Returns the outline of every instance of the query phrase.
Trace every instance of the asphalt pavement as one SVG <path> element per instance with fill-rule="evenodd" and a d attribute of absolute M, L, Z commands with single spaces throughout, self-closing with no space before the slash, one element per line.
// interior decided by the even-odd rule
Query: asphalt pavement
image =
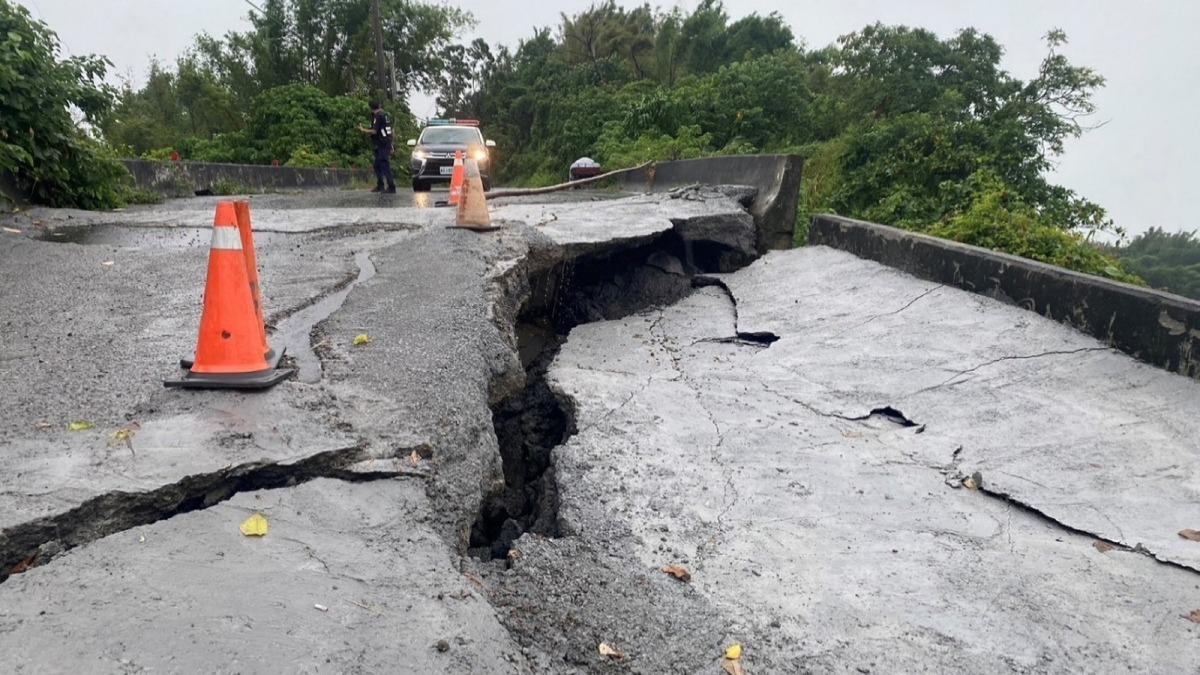
<path fill-rule="evenodd" d="M 161 386 L 194 347 L 215 197 L 103 213 L 33 208 L 0 221 L 0 387 L 4 412 L 0 419 L 0 649 L 10 672 L 566 672 L 720 673 L 725 647 L 742 644 L 744 672 L 1196 672 L 1200 647 L 1200 545 L 1178 534 L 1200 526 L 1200 383 L 1151 368 L 1040 316 L 819 247 L 772 253 L 753 262 L 754 222 L 729 193 L 692 189 L 656 195 L 574 192 L 493 202 L 494 233 L 453 230 L 451 209 L 430 207 L 428 195 L 328 191 L 250 196 L 271 339 L 303 373 L 263 393 L 169 390 Z M 478 522 L 517 476 L 528 480 L 540 531 L 512 532 L 500 560 L 472 555 Z M 551 362 L 544 378 L 569 429 L 535 474 L 531 439 L 545 436 L 545 413 L 518 404 L 543 375 L 533 364 L 538 353 Z M 495 414 L 503 405 L 516 410 L 527 448 L 500 447 Z M 242 536 L 238 524 L 258 512 L 271 524 L 265 538 Z M 534 323 L 570 334 L 530 343 Z"/>

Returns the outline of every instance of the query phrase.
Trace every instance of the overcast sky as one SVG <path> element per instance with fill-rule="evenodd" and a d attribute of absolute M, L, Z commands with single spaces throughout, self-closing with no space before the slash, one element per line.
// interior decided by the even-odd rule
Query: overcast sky
<path fill-rule="evenodd" d="M 1064 28 L 1071 40 L 1064 52 L 1076 63 L 1094 68 L 1109 80 L 1096 97 L 1102 127 L 1069 144 L 1053 178 L 1106 207 L 1117 223 L 1135 233 L 1153 225 L 1194 230 L 1200 225 L 1187 198 L 1200 180 L 1200 136 L 1196 131 L 1200 108 L 1200 54 L 1195 31 L 1200 22 L 1200 3 L 1189 0 L 961 0 L 851 0 L 827 1 L 725 0 L 730 16 L 779 11 L 804 43 L 816 48 L 874 21 L 925 27 L 945 36 L 969 25 L 991 34 L 1006 48 L 1005 67 L 1021 78 L 1031 77 L 1045 51 L 1040 38 L 1052 27 Z M 247 27 L 245 0 L 18 0 L 57 31 L 67 52 L 106 54 L 119 72 L 141 81 L 151 55 L 170 62 L 202 30 L 216 35 Z M 474 13 L 479 25 L 466 37 L 482 36 L 490 42 L 513 45 L 536 27 L 557 24 L 559 11 L 571 13 L 588 7 L 593 0 L 561 0 L 557 3 L 538 3 L 527 0 L 465 0 L 455 3 Z M 414 99 L 413 112 L 422 116 L 431 113 L 428 96 Z M 689 11 L 696 3 L 688 1 L 680 4 Z"/>

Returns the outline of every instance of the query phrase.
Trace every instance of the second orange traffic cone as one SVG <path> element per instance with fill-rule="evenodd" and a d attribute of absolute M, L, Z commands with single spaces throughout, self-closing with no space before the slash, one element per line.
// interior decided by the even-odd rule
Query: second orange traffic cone
<path fill-rule="evenodd" d="M 291 375 L 291 369 L 273 369 L 266 359 L 266 347 L 263 325 L 251 285 L 249 270 L 238 226 L 237 208 L 232 202 L 219 202 L 215 214 L 202 313 L 194 361 L 184 378 L 163 382 L 167 387 L 256 389 L 268 387 Z"/>
<path fill-rule="evenodd" d="M 448 204 L 452 206 L 458 205 L 461 199 L 463 188 L 465 175 L 464 156 L 463 151 L 455 151 L 455 156 L 448 200 Z"/>
<path fill-rule="evenodd" d="M 492 225 L 487 207 L 478 166 L 473 159 L 466 159 L 465 164 L 465 178 L 463 188 L 463 194 L 458 206 L 456 217 L 456 226 L 462 228 L 478 231 L 490 231 L 500 228 Z"/>

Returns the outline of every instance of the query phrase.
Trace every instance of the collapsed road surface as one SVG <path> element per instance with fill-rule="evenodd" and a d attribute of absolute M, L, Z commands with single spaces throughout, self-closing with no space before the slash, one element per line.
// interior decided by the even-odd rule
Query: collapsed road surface
<path fill-rule="evenodd" d="M 719 672 L 724 647 L 741 642 L 745 672 L 1197 672 L 1200 648 L 1200 545 L 1177 534 L 1200 526 L 1200 383 L 1154 369 L 1039 316 L 818 246 L 756 257 L 754 224 L 738 190 L 692 188 L 659 195 L 493 205 L 493 218 L 509 227 L 486 235 L 450 229 L 446 210 L 385 207 L 341 193 L 259 197 L 253 201 L 269 323 L 306 374 L 263 393 L 174 391 L 160 386 L 194 341 L 213 201 L 196 199 L 106 215 L 39 210 L 9 219 L 0 240 L 0 391 L 4 391 L 0 475 L 0 652 L 14 672 Z M 243 538 L 237 524 L 256 511 L 271 522 L 266 538 Z M 688 570 L 688 583 L 660 571 L 669 564 Z"/>

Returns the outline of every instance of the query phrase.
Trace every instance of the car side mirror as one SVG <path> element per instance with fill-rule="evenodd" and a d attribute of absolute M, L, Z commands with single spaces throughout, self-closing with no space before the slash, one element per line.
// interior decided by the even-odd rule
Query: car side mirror
<path fill-rule="evenodd" d="M 485 146 L 489 148 L 494 148 L 497 146 L 496 145 L 495 141 L 491 140 L 486 140 L 485 142 Z"/>
<path fill-rule="evenodd" d="M 412 147 L 416 146 L 416 140 L 414 139 L 408 139 L 406 142 L 407 146 Z"/>

